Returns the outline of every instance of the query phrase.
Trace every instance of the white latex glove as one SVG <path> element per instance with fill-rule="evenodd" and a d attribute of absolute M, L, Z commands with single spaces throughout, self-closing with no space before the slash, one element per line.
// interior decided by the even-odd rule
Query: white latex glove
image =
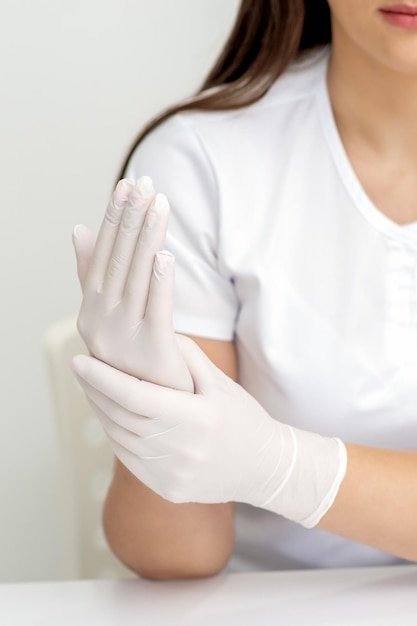
<path fill-rule="evenodd" d="M 111 198 L 96 243 L 93 235 L 82 225 L 74 229 L 73 240 L 77 258 L 77 269 L 83 291 L 83 300 L 77 323 L 79 332 L 91 354 L 119 369 L 143 379 L 179 389 L 193 391 L 193 385 L 191 377 L 178 348 L 172 322 L 173 283 L 173 256 L 166 252 L 159 252 L 164 244 L 169 211 L 168 201 L 162 193 L 156 195 L 150 178 L 144 175 L 135 183 L 127 179 L 119 182 Z M 158 277 L 167 272 L 162 303 Z M 151 282 L 152 274 L 156 279 Z"/>
<path fill-rule="evenodd" d="M 169 389 L 139 380 L 86 355 L 79 355 L 73 359 L 73 369 L 93 408 L 100 419 L 116 456 L 137 478 L 162 497 L 176 503 L 188 502 L 217 503 L 230 501 L 245 502 L 274 512 L 309 527 L 315 526 L 333 502 L 346 470 L 346 450 L 342 442 L 292 428 L 271 418 L 255 399 L 218 369 L 192 341 L 184 337 L 180 341 L 181 350 L 194 380 L 195 394 Z"/>

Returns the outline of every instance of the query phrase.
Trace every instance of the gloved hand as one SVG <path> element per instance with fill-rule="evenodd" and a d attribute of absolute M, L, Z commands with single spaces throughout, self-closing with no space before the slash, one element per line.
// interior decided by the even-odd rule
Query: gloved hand
<path fill-rule="evenodd" d="M 79 355 L 73 359 L 73 369 L 95 412 L 100 419 L 116 456 L 137 478 L 162 497 L 176 503 L 186 502 L 217 503 L 230 501 L 245 502 L 274 512 L 309 527 L 315 526 L 333 502 L 346 470 L 346 450 L 342 442 L 292 428 L 271 418 L 255 399 L 218 369 L 191 340 L 182 336 L 180 343 L 181 351 L 194 380 L 195 394 L 170 389 L 139 380 L 91 357 Z"/>
<path fill-rule="evenodd" d="M 144 175 L 135 183 L 127 179 L 119 182 L 111 198 L 96 243 L 93 235 L 84 226 L 74 228 L 73 240 L 76 253 L 78 274 L 83 291 L 83 299 L 77 323 L 79 332 L 91 354 L 117 368 L 142 379 L 179 389 L 193 391 L 193 385 L 191 377 L 178 348 L 172 322 L 174 271 L 173 256 L 161 250 L 165 239 L 169 210 L 168 200 L 161 194 L 156 195 L 150 178 Z M 159 279 L 165 274 L 163 301 L 161 303 Z"/>

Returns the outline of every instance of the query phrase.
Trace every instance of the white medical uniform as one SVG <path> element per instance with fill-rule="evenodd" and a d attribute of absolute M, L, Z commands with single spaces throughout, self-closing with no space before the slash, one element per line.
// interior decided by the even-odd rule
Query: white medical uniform
<path fill-rule="evenodd" d="M 325 49 L 292 66 L 258 103 L 233 112 L 177 114 L 153 131 L 137 148 L 127 170 L 128 177 L 151 176 L 157 190 L 166 193 L 172 208 L 167 246 L 176 256 L 175 326 L 180 333 L 236 342 L 241 383 L 274 418 L 307 430 L 370 446 L 415 449 L 417 438 L 417 232 L 415 225 L 401 227 L 383 215 L 366 195 L 349 162 L 335 124 L 327 90 L 326 73 L 329 51 Z M 399 562 L 389 555 L 316 529 L 308 530 L 276 515 L 245 505 L 237 506 L 237 543 L 229 570 L 242 570 L 373 565 Z"/>

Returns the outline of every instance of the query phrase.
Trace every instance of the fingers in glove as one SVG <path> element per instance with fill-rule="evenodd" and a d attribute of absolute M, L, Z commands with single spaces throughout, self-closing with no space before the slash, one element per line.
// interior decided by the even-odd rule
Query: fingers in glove
<path fill-rule="evenodd" d="M 177 464 L 175 460 L 175 453 L 147 446 L 146 448 L 142 446 L 142 440 L 132 440 L 132 436 L 128 433 L 124 433 L 120 428 L 107 431 L 107 424 L 102 422 L 111 450 L 119 460 L 135 477 L 153 491 L 169 501 L 178 503 L 190 501 L 182 487 L 183 477 L 183 472 L 177 468 Z M 186 474 L 186 481 L 188 484 L 193 481 Z M 172 478 L 167 483 L 167 475 Z"/>
<path fill-rule="evenodd" d="M 131 263 L 124 296 L 124 300 L 127 307 L 134 319 L 142 319 L 145 313 L 156 253 L 164 247 L 169 214 L 169 206 L 168 201 L 164 195 L 158 193 L 148 210 L 141 230 L 138 239 L 134 256 Z"/>
<path fill-rule="evenodd" d="M 152 489 L 161 482 L 159 467 L 158 461 L 162 461 L 168 457 L 167 453 L 154 448 L 149 444 L 148 440 L 144 440 L 134 435 L 109 419 L 107 415 L 89 399 L 89 403 L 93 411 L 100 421 L 102 427 L 107 437 L 110 446 L 117 458 L 140 480 Z M 154 461 L 158 463 L 154 466 Z"/>
<path fill-rule="evenodd" d="M 200 410 L 196 404 L 197 396 L 190 393 L 171 389 L 143 381 L 118 370 L 99 360 L 89 356 L 80 354 L 75 356 L 72 360 L 72 368 L 78 379 L 83 380 L 119 405 L 131 412 L 153 419 L 163 419 L 169 427 L 182 421 L 185 413 L 191 418 Z"/>
<path fill-rule="evenodd" d="M 106 418 L 123 429 L 142 439 L 154 438 L 160 435 L 164 435 L 177 428 L 180 424 L 171 424 L 168 428 L 163 421 L 157 418 L 151 419 L 128 410 L 107 396 L 90 385 L 84 380 L 77 377 L 80 384 L 88 400 L 93 407 L 96 414 L 102 419 L 102 416 L 106 416 Z"/>
<path fill-rule="evenodd" d="M 206 395 L 219 390 L 230 384 L 235 385 L 236 383 L 217 367 L 193 340 L 183 335 L 177 334 L 176 336 L 177 344 L 194 384 L 195 394 L 202 395 Z"/>
<path fill-rule="evenodd" d="M 174 264 L 175 260 L 173 255 L 166 251 L 158 251 L 155 256 L 153 265 L 153 269 L 144 317 L 150 329 L 155 328 L 158 333 L 167 328 L 172 333 L 173 304 L 174 294 Z"/>
<path fill-rule="evenodd" d="M 120 222 L 131 192 L 134 186 L 134 182 L 128 179 L 122 179 L 117 185 L 109 201 L 106 211 L 97 239 L 88 275 L 86 279 L 86 291 L 94 293 L 101 288 L 106 275 L 109 262 L 119 230 Z"/>
<path fill-rule="evenodd" d="M 120 224 L 115 242 L 109 258 L 106 274 L 101 289 L 110 307 L 119 302 L 123 297 L 133 261 L 135 257 L 139 236 L 145 228 L 149 213 L 152 209 L 155 193 L 151 179 L 147 176 L 142 176 L 132 189 L 120 220 Z M 146 305 L 147 288 L 144 293 L 139 295 L 144 301 L 140 303 L 142 308 Z M 149 275 L 142 273 L 142 282 L 149 283 Z"/>
<path fill-rule="evenodd" d="M 114 454 L 125 467 L 140 481 L 159 495 L 164 496 L 164 492 L 160 475 L 159 466 L 161 457 L 158 456 L 144 459 L 140 459 L 133 453 L 121 445 L 115 440 L 108 436 L 109 444 Z"/>

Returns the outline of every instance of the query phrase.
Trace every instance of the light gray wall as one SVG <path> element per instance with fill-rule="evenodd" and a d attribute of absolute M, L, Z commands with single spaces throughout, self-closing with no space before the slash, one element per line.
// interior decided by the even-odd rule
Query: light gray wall
<path fill-rule="evenodd" d="M 46 580 L 58 577 L 58 494 L 56 441 L 42 345 L 43 334 L 52 323 L 76 313 L 80 299 L 71 244 L 72 227 L 80 221 L 97 230 L 122 157 L 139 127 L 158 110 L 195 90 L 224 41 L 236 12 L 237 0 L 0 0 L 0 207 L 1 294 L 0 355 L 0 581 Z"/>

